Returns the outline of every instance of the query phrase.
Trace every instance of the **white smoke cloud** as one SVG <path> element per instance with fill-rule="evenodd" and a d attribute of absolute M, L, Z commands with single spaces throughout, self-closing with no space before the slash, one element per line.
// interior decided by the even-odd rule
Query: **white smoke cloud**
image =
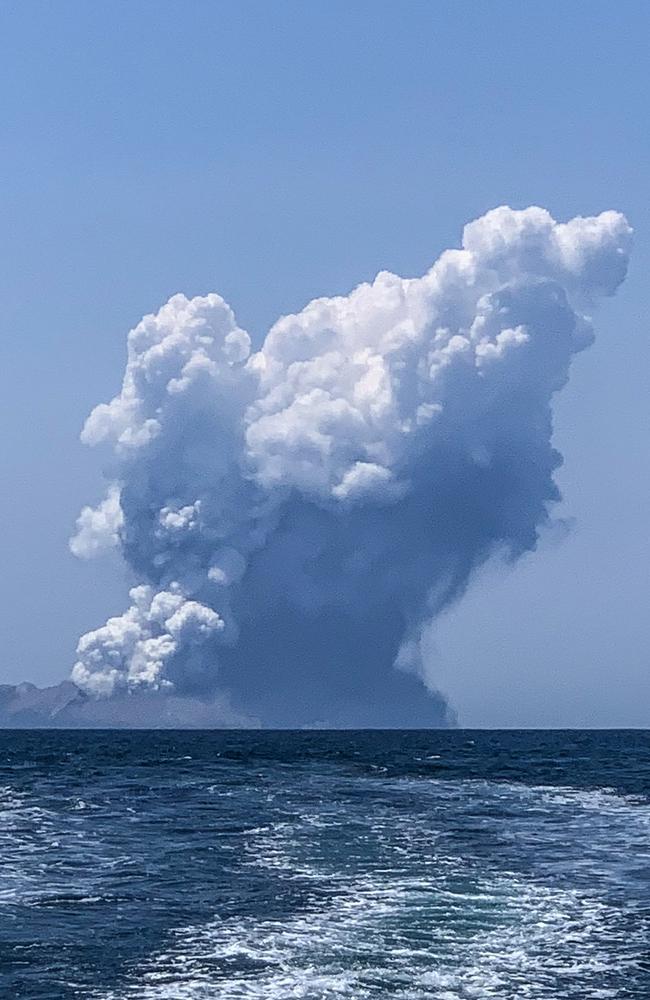
<path fill-rule="evenodd" d="M 92 411 L 81 436 L 86 443 L 110 442 L 116 454 L 118 477 L 97 509 L 83 508 L 71 546 L 76 555 L 89 556 L 116 542 L 144 586 L 133 589 L 131 609 L 80 640 L 73 678 L 86 691 L 108 695 L 118 688 L 227 684 L 264 713 L 264 697 L 279 705 L 275 681 L 301 690 L 303 716 L 314 709 L 305 692 L 361 700 L 370 682 L 376 695 L 395 664 L 402 670 L 421 624 L 462 592 L 473 569 L 498 546 L 514 556 L 532 547 L 557 493 L 552 476 L 560 458 L 551 446 L 551 397 L 566 381 L 572 357 L 593 339 L 588 312 L 599 296 L 612 294 L 625 276 L 632 230 L 616 211 L 559 225 L 540 207 L 517 212 L 504 206 L 465 226 L 462 249 L 446 251 L 422 278 L 406 279 L 384 271 L 346 296 L 318 299 L 272 326 L 259 352 L 250 354 L 250 340 L 218 294 L 189 299 L 177 294 L 155 315 L 146 316 L 129 335 L 127 364 L 121 394 Z M 364 649 L 378 662 L 360 665 Z"/>
<path fill-rule="evenodd" d="M 119 542 L 119 535 L 123 522 L 123 516 L 120 504 L 120 490 L 118 484 L 112 483 L 104 500 L 95 508 L 86 505 L 82 510 L 77 520 L 77 531 L 70 541 L 70 548 L 73 554 L 80 558 L 90 558 L 116 547 Z"/>
<path fill-rule="evenodd" d="M 95 695 L 113 694 L 116 688 L 153 688 L 174 687 L 169 676 L 174 657 L 181 651 L 184 657 L 192 645 L 200 644 L 205 638 L 223 629 L 224 623 L 214 610 L 199 603 L 185 598 L 176 584 L 171 584 L 169 589 L 154 593 L 151 587 L 143 585 L 130 589 L 132 605 L 122 616 L 110 618 L 104 626 L 83 636 L 78 645 L 79 660 L 73 668 L 72 678 L 78 686 Z"/>

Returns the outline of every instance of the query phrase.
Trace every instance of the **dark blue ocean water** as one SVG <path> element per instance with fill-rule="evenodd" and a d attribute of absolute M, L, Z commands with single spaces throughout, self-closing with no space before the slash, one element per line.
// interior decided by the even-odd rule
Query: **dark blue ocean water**
<path fill-rule="evenodd" d="M 63 1000 L 170 1000 L 329 998 L 576 1000 L 650 997 L 650 734 L 636 732 L 311 732 L 181 733 L 3 732 L 0 739 L 0 997 Z"/>

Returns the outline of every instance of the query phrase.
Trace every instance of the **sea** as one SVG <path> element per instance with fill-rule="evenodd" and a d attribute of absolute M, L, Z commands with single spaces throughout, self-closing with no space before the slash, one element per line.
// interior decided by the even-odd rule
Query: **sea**
<path fill-rule="evenodd" d="M 110 731 L 4 731 L 0 732 L 0 997 L 10 1000 L 324 1000 L 398 998 L 402 1000 L 601 1000 L 650 998 L 650 733 L 638 731 Z"/>

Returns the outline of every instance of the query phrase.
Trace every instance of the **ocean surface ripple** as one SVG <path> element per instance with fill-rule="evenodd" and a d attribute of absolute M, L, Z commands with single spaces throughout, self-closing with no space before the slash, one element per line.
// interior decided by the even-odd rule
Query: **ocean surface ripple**
<path fill-rule="evenodd" d="M 0 731 L 0 995 L 23 1000 L 313 1000 L 383 998 L 454 1000 L 646 1000 L 650 995 L 650 734 L 636 731 L 596 732 L 94 732 Z"/>

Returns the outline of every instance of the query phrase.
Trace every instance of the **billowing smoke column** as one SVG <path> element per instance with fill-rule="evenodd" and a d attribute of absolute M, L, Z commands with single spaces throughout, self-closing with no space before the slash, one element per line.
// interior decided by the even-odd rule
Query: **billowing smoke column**
<path fill-rule="evenodd" d="M 81 638 L 72 677 L 80 688 L 98 697 L 151 688 L 194 697 L 227 691 L 234 706 L 271 725 L 425 725 L 445 720 L 445 704 L 422 686 L 417 651 L 420 628 L 463 592 L 473 571 L 497 549 L 514 558 L 533 547 L 558 493 L 552 474 L 562 460 L 551 444 L 551 398 L 567 379 L 571 358 L 593 340 L 588 313 L 598 297 L 611 295 L 625 276 L 631 231 L 624 217 L 613 211 L 559 225 L 540 207 L 518 212 L 502 206 L 465 227 L 462 248 L 445 252 L 422 278 L 405 279 L 384 271 L 345 297 L 316 299 L 300 313 L 279 319 L 256 354 L 227 304 L 216 294 L 191 299 L 176 294 L 156 315 L 146 316 L 129 335 L 127 364 L 121 394 L 92 411 L 81 436 L 89 444 L 111 442 L 117 476 L 99 507 L 83 509 L 71 549 L 85 557 L 117 544 L 138 581 L 129 610 Z"/>

